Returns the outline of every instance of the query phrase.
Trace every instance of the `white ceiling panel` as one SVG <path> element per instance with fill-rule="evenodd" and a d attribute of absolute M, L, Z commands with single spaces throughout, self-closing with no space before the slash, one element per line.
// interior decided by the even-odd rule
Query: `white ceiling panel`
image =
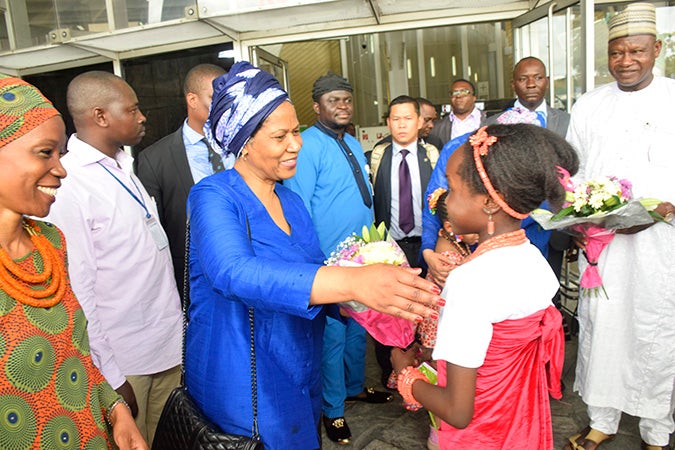
<path fill-rule="evenodd" d="M 62 67 L 65 65 L 79 65 L 83 62 L 87 64 L 92 64 L 106 61 L 95 53 L 81 49 L 65 46 L 50 46 L 48 47 L 38 48 L 6 54 L 0 56 L 0 73 L 4 73 L 10 75 L 15 75 L 38 72 L 46 68 L 57 65 Z"/>
<path fill-rule="evenodd" d="M 474 0 L 470 1 L 464 0 L 427 0 L 423 1 L 415 0 L 374 0 L 373 3 L 376 4 L 383 16 L 398 14 L 416 13 L 424 11 L 438 11 L 445 15 L 452 15 L 452 9 L 469 8 L 473 9 L 488 8 L 493 8 L 497 6 L 516 3 L 510 0 Z"/>
<path fill-rule="evenodd" d="M 74 44 L 116 53 L 122 53 L 152 47 L 175 44 L 193 40 L 206 39 L 221 36 L 222 33 L 202 21 L 192 20 L 194 21 L 184 21 L 174 24 L 157 24 L 150 26 L 144 26 L 126 29 L 113 33 L 83 36 L 72 39 L 70 42 Z"/>
<path fill-rule="evenodd" d="M 366 0 L 340 0 L 335 1 L 307 4 L 290 7 L 258 9 L 243 13 L 231 13 L 214 16 L 209 16 L 211 20 L 238 32 L 246 32 L 283 29 L 288 30 L 294 27 L 316 24 L 325 24 L 330 27 L 332 22 L 369 18 L 374 18 L 372 9 Z"/>
<path fill-rule="evenodd" d="M 101 33 L 80 35 L 70 29 L 60 41 L 46 47 L 35 47 L 24 50 L 0 54 L 0 69 L 13 74 L 38 72 L 41 68 L 60 65 L 89 64 L 97 58 L 110 61 L 229 41 L 245 45 L 258 45 L 265 40 L 283 42 L 298 38 L 331 38 L 342 32 L 349 34 L 437 26 L 512 18 L 528 10 L 528 0 L 515 1 L 505 0 L 367 0 L 199 0 L 197 8 L 186 8 L 186 18 Z"/>

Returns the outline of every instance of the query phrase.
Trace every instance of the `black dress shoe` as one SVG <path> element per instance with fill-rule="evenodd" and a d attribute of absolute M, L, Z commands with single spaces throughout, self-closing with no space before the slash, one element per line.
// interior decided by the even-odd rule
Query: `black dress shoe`
<path fill-rule="evenodd" d="M 388 392 L 377 391 L 370 387 L 364 389 L 362 393 L 356 396 L 351 396 L 347 397 L 345 401 L 348 402 L 362 401 L 368 403 L 387 403 L 393 399 L 393 395 Z"/>
<path fill-rule="evenodd" d="M 326 433 L 329 439 L 341 445 L 350 444 L 351 432 L 346 422 L 344 417 L 330 418 L 324 416 L 323 421 L 326 431 Z"/>

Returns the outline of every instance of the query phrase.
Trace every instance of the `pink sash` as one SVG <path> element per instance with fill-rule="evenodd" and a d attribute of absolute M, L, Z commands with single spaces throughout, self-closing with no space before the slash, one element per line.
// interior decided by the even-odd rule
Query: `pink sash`
<path fill-rule="evenodd" d="M 459 430 L 442 421 L 439 437 L 440 449 L 494 449 L 511 448 L 540 450 L 553 448 L 553 442 L 549 394 L 559 400 L 562 396 L 560 382 L 564 360 L 564 337 L 561 314 L 553 305 L 546 309 L 521 319 L 505 321 L 493 324 L 493 335 L 483 364 L 478 370 L 474 414 L 472 421 L 466 429 Z M 439 385 L 445 386 L 447 377 L 445 364 L 438 364 Z"/>

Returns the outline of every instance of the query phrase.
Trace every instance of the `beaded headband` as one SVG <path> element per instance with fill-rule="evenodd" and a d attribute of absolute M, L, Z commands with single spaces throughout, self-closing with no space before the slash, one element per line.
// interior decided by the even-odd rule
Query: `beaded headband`
<path fill-rule="evenodd" d="M 474 160 L 476 168 L 483 183 L 490 196 L 499 207 L 511 217 L 522 220 L 529 216 L 529 214 L 520 213 L 511 208 L 497 193 L 490 180 L 486 172 L 482 162 L 481 157 L 487 155 L 490 146 L 498 140 L 496 136 L 490 136 L 486 131 L 487 126 L 483 126 L 473 135 L 469 137 L 469 141 L 473 149 Z"/>
<path fill-rule="evenodd" d="M 440 196 L 444 194 L 448 190 L 444 188 L 440 187 L 429 194 L 427 198 L 428 207 L 431 214 L 436 214 L 437 206 Z"/>

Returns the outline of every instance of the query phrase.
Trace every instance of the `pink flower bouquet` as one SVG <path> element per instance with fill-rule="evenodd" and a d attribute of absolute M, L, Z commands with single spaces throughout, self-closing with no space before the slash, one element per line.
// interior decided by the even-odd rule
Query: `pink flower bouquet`
<path fill-rule="evenodd" d="M 399 266 L 409 267 L 405 255 L 395 241 L 385 237 L 386 233 L 383 222 L 377 229 L 373 226 L 369 229 L 364 226 L 362 236 L 352 235 L 342 241 L 325 262 L 328 266 L 360 266 L 379 263 L 393 264 Z M 349 315 L 367 330 L 372 337 L 384 345 L 406 348 L 415 339 L 415 324 L 407 320 L 375 311 L 356 301 L 349 301 L 341 304 Z"/>
<path fill-rule="evenodd" d="M 580 281 L 580 289 L 597 294 L 600 289 L 607 298 L 597 266 L 600 255 L 606 246 L 613 240 L 616 230 L 649 224 L 660 218 L 652 210 L 661 202 L 656 199 L 633 199 L 631 182 L 611 176 L 598 178 L 579 183 L 575 185 L 565 169 L 559 168 L 561 183 L 566 189 L 566 202 L 557 214 L 541 209 L 534 210 L 531 215 L 545 230 L 562 229 L 574 235 L 581 236 L 587 241 L 583 253 L 589 264 L 582 274 Z"/>

